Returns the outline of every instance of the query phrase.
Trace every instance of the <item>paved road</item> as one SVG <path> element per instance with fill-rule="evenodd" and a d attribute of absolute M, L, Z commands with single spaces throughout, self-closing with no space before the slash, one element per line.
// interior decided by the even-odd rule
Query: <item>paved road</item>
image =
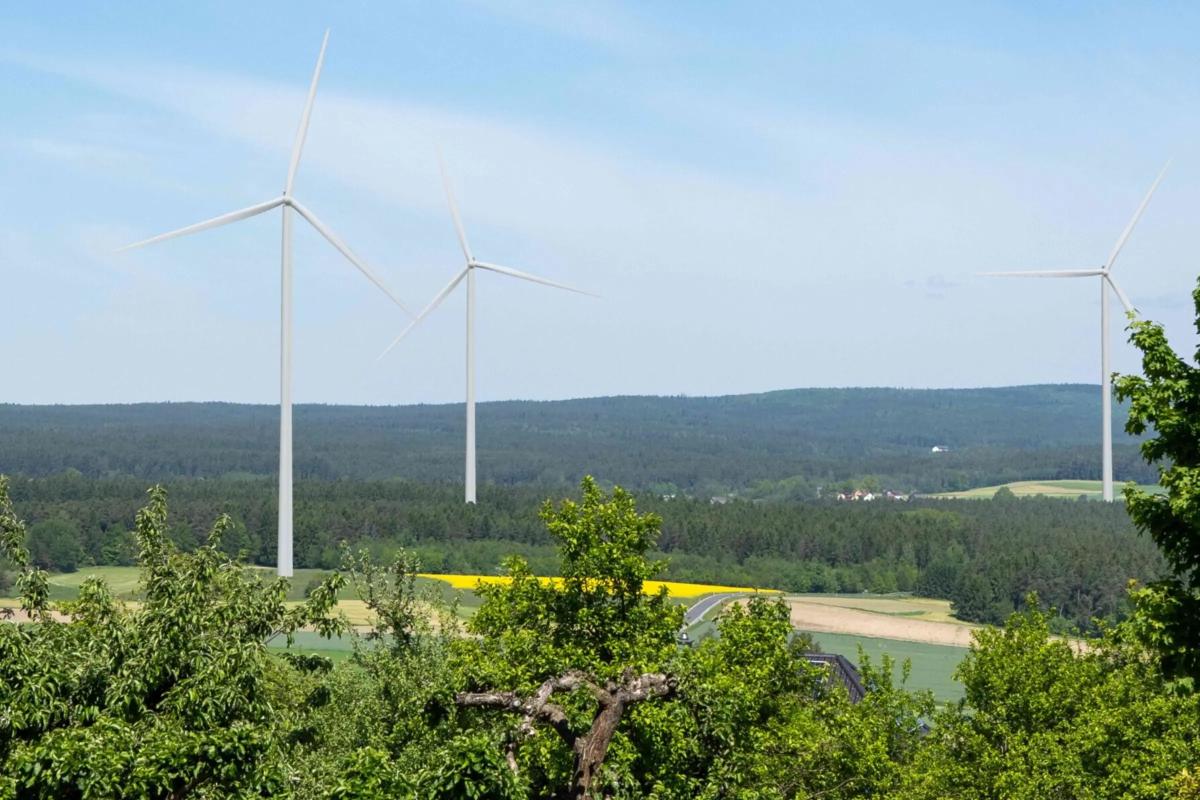
<path fill-rule="evenodd" d="M 719 593 L 706 596 L 685 610 L 684 629 L 696 624 L 705 614 L 716 606 L 728 600 L 738 597 L 742 593 Z"/>

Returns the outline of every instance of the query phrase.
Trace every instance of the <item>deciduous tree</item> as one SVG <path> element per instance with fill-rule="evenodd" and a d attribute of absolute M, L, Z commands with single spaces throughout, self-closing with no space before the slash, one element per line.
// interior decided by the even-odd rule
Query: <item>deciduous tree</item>
<path fill-rule="evenodd" d="M 1124 491 L 1128 512 L 1139 530 L 1149 535 L 1161 551 L 1170 568 L 1170 575 L 1133 592 L 1144 639 L 1161 653 L 1165 668 L 1174 674 L 1200 679 L 1200 369 L 1177 355 L 1168 342 L 1161 324 L 1135 319 L 1130 323 L 1130 340 L 1142 353 L 1143 375 L 1120 376 L 1115 383 L 1118 398 L 1131 401 L 1126 431 L 1137 435 L 1153 432 L 1140 446 L 1145 460 L 1158 466 L 1159 481 L 1166 493 L 1149 493 L 1129 484 Z M 1196 327 L 1200 332 L 1200 280 L 1192 295 L 1196 311 Z"/>
<path fill-rule="evenodd" d="M 533 575 L 525 562 L 517 557 L 508 561 L 509 583 L 479 587 L 485 601 L 471 623 L 471 630 L 479 636 L 468 673 L 472 685 L 454 697 L 460 709 L 489 709 L 514 713 L 519 721 L 509 735 L 509 762 L 517 770 L 516 749 L 540 730 L 559 738 L 571 761 L 567 776 L 555 776 L 553 767 L 545 768 L 549 781 L 545 789 L 560 797 L 585 798 L 603 781 L 602 771 L 609 749 L 633 705 L 672 695 L 676 680 L 663 670 L 677 649 L 676 638 L 683 617 L 680 608 L 669 603 L 665 590 L 647 596 L 643 583 L 659 574 L 663 563 L 648 558 L 661 522 L 656 516 L 639 514 L 632 496 L 617 487 L 608 498 L 590 476 L 582 481 L 580 502 L 566 500 L 557 508 L 547 502 L 541 515 L 561 554 L 561 579 L 547 582 Z"/>
<path fill-rule="evenodd" d="M 220 547 L 228 519 L 217 520 L 205 544 L 192 553 L 177 552 L 167 535 L 167 497 L 162 488 L 151 489 L 149 504 L 138 514 L 136 533 L 144 599 L 135 609 L 116 601 L 100 579 L 85 579 L 77 600 L 56 609 L 64 616 L 52 616 L 45 574 L 30 562 L 23 526 L 9 502 L 6 481 L 0 477 L 0 552 L 19 567 L 23 608 L 40 624 L 0 625 L 0 798 L 208 798 L 281 793 L 289 789 L 287 755 L 305 740 L 309 710 L 325 701 L 328 693 L 305 690 L 302 672 L 321 667 L 320 660 L 289 664 L 267 654 L 266 640 L 306 625 L 330 635 L 341 629 L 342 621 L 331 613 L 340 578 L 331 578 L 301 606 L 286 606 L 287 581 L 266 581 L 227 557 Z"/>

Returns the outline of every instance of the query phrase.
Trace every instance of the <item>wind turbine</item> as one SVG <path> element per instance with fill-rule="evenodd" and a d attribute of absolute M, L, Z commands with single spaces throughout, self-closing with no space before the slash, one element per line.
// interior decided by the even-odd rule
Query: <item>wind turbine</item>
<path fill-rule="evenodd" d="M 1129 238 L 1170 165 L 1169 160 L 1158 175 L 1111 251 L 1106 261 L 1099 268 L 1037 271 L 995 272 L 983 273 L 989 276 L 1051 278 L 1079 278 L 1096 277 L 1100 278 L 1101 300 L 1101 382 L 1102 404 L 1102 499 L 1110 503 L 1114 498 L 1112 456 L 1112 441 L 1111 376 L 1109 364 L 1109 288 L 1114 292 L 1127 313 L 1137 313 L 1135 308 L 1125 293 L 1116 283 L 1111 274 L 1112 269 L 1119 254 Z"/>
<path fill-rule="evenodd" d="M 594 297 L 598 295 L 507 267 L 477 260 L 472 254 L 445 166 L 439 154 L 439 165 L 443 183 L 459 242 L 465 258 L 465 265 L 434 298 L 392 342 L 378 358 L 383 359 L 412 329 L 441 304 L 465 278 L 467 285 L 466 336 L 466 440 L 465 463 L 465 501 L 469 504 L 476 503 L 475 375 L 474 328 L 475 306 L 475 271 L 481 269 L 564 290 Z"/>
<path fill-rule="evenodd" d="M 292 211 L 296 212 L 318 232 L 354 266 L 411 317 L 412 313 L 366 264 L 353 253 L 342 240 L 311 211 L 293 196 L 293 187 L 306 137 L 329 36 L 328 29 L 324 36 L 292 151 L 284 189 L 282 195 L 260 203 L 123 247 L 120 251 L 132 249 L 240 221 L 266 212 L 278 207 L 282 208 L 281 281 L 280 434 L 277 573 L 281 576 L 293 576 L 293 472 L 292 445 L 292 345 L 293 324 Z"/>

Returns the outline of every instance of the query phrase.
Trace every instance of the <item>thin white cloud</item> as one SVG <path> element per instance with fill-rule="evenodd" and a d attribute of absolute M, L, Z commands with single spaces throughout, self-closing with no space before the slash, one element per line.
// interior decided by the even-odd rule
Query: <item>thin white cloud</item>
<path fill-rule="evenodd" d="M 120 166 L 141 158 L 131 151 L 99 144 L 52 138 L 34 137 L 17 141 L 17 146 L 37 156 L 58 161 L 108 166 Z"/>
<path fill-rule="evenodd" d="M 744 239 L 756 242 L 759 257 L 776 257 L 771 231 L 780 229 L 798 210 L 787 197 L 684 165 L 664 165 L 659 159 L 581 144 L 544 128 L 428 106 L 351 96 L 325 89 L 319 96 L 300 181 L 312 170 L 406 208 L 441 215 L 445 210 L 436 177 L 435 151 L 442 143 L 459 186 L 464 213 L 472 226 L 517 231 L 533 239 L 603 251 L 617 241 L 642 272 L 653 257 L 655 269 L 682 269 L 683 264 L 660 263 L 663 249 L 674 250 L 681 259 L 694 256 L 689 240 L 705 251 L 707 261 L 723 253 L 733 260 L 741 250 L 733 244 Z M 24 57 L 25 65 L 66 76 L 190 117 L 223 136 L 241 141 L 278 157 L 282 175 L 303 96 L 302 80 L 289 86 L 141 63 L 107 67 Z M 681 242 L 680 247 L 664 248 L 663 238 Z M 685 269 L 693 271 L 703 266 L 693 261 Z"/>

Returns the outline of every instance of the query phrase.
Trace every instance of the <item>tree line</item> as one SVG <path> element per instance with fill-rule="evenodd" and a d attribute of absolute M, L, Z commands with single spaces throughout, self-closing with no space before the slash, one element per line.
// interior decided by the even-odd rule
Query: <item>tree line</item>
<path fill-rule="evenodd" d="M 980 501 L 921 500 L 873 503 L 708 501 L 643 493 L 638 503 L 663 520 L 656 546 L 665 559 L 669 579 L 769 587 L 796 592 L 911 592 L 952 601 L 956 614 L 970 621 L 1001 623 L 1033 591 L 1057 609 L 1059 627 L 1090 629 L 1097 619 L 1119 620 L 1128 609 L 1125 588 L 1129 579 L 1148 580 L 1159 576 L 1164 564 L 1152 542 L 1137 535 L 1121 504 L 1012 496 Z M 384 561 L 403 547 L 417 553 L 429 571 L 494 574 L 507 553 L 520 553 L 545 575 L 556 570 L 556 556 L 536 511 L 549 489 L 484 486 L 477 506 L 463 505 L 457 485 L 388 481 L 300 481 L 296 487 L 294 554 L 299 567 L 334 569 L 340 562 L 343 544 L 365 549 Z M 10 489 L 27 517 L 34 563 L 51 570 L 69 571 L 93 565 L 134 563 L 133 521 L 144 496 L 144 482 L 131 478 L 92 479 L 73 474 L 39 478 L 13 478 Z M 276 513 L 273 482 L 268 479 L 176 480 L 168 483 L 175 511 L 169 534 L 177 546 L 191 550 L 202 544 L 209 520 L 223 513 L 230 517 L 221 547 L 258 565 L 274 565 Z"/>

